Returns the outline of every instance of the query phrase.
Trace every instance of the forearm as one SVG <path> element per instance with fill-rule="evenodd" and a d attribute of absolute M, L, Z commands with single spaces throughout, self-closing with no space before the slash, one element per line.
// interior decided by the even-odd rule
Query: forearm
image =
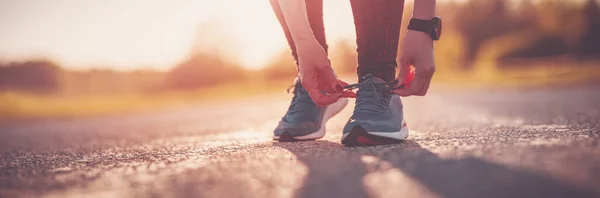
<path fill-rule="evenodd" d="M 435 15 L 435 10 L 436 0 L 415 0 L 413 12 L 413 18 L 428 20 L 432 19 Z"/>
<path fill-rule="evenodd" d="M 309 44 L 317 43 L 312 30 L 310 24 L 308 20 L 306 4 L 304 0 L 275 0 L 278 1 L 286 22 L 297 48 L 301 48 Z"/>

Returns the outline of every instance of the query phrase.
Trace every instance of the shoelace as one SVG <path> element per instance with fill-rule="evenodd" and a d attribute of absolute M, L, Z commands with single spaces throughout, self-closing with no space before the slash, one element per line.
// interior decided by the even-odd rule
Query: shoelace
<path fill-rule="evenodd" d="M 405 87 L 406 83 L 408 83 L 413 80 L 412 79 L 414 76 L 414 70 L 412 70 L 409 79 L 402 84 L 397 87 L 392 87 L 398 83 L 398 80 L 396 80 L 388 82 L 382 82 L 376 83 L 372 82 L 373 86 L 378 85 L 384 85 L 391 90 L 397 89 L 401 89 Z M 351 91 L 358 88 L 361 83 L 354 83 L 356 84 L 351 84 L 343 87 L 345 91 Z M 295 85 L 292 85 L 286 89 L 286 91 L 289 95 L 291 89 L 294 88 L 294 92 L 296 90 Z M 370 74 L 366 74 L 368 75 L 363 76 L 363 79 L 369 78 L 373 76 Z"/>
<path fill-rule="evenodd" d="M 400 89 L 404 87 L 404 84 L 401 85 L 397 87 L 392 87 L 395 86 L 397 84 L 398 80 L 393 80 L 395 81 L 387 82 L 370 82 L 373 88 L 375 89 L 375 86 L 378 85 L 384 85 L 389 90 Z M 351 91 L 355 89 L 359 88 L 359 87 L 361 83 L 354 83 L 356 84 L 352 84 L 345 86 L 344 87 L 345 91 Z M 362 78 L 365 79 L 372 77 L 371 76 L 371 74 L 367 74 L 367 75 Z"/>
<path fill-rule="evenodd" d="M 390 90 L 392 86 L 396 84 L 396 82 L 373 82 L 371 75 L 365 75 L 361 83 L 351 85 L 348 87 L 352 89 L 359 88 L 364 90 L 358 92 L 361 92 L 356 95 L 362 95 L 362 97 L 357 97 L 356 105 L 355 110 L 364 111 L 378 112 L 382 112 L 388 109 L 391 96 Z M 373 90 L 367 90 L 371 88 Z"/>
<path fill-rule="evenodd" d="M 398 83 L 398 80 L 395 80 L 390 82 L 374 83 L 375 85 L 379 84 L 383 84 L 387 87 L 392 90 L 397 89 L 401 89 L 405 87 L 406 85 L 410 84 L 412 80 L 413 80 L 415 75 L 415 71 L 414 68 L 412 68 L 409 73 L 409 75 L 407 79 L 400 85 L 397 87 L 392 87 Z M 360 83 L 355 83 L 357 84 L 351 84 L 343 87 L 346 89 L 350 91 L 354 89 L 358 88 Z M 373 76 L 370 74 L 368 74 L 364 76 L 363 79 L 370 78 L 368 77 Z"/>
<path fill-rule="evenodd" d="M 390 88 L 399 82 L 396 79 L 395 81 L 387 82 L 371 83 L 374 85 L 384 85 L 390 89 L 400 89 L 404 87 L 404 84 L 399 86 L 400 87 Z M 344 85 L 344 89 L 349 90 L 353 90 L 359 88 L 360 83 L 354 83 L 356 84 L 352 84 L 345 86 Z M 369 76 L 370 74 L 366 75 Z"/>

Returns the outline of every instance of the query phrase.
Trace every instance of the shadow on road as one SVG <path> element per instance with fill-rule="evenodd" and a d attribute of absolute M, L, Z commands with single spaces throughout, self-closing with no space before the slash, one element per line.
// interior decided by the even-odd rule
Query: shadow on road
<path fill-rule="evenodd" d="M 344 147 L 340 144 L 324 141 L 284 143 L 273 143 L 274 145 L 288 150 L 296 155 L 297 159 L 306 165 L 308 170 L 303 186 L 296 191 L 296 197 L 364 197 L 373 196 L 365 186 L 362 179 L 371 171 L 361 159 L 365 156 L 374 156 L 393 165 L 393 167 L 410 177 L 430 191 L 442 197 L 470 198 L 493 197 L 521 197 L 525 198 L 540 197 L 546 198 L 559 197 L 600 197 L 600 193 L 591 189 L 573 186 L 546 176 L 526 170 L 514 168 L 472 157 L 457 159 L 442 159 L 437 155 L 421 147 L 418 143 L 409 140 L 399 144 L 371 147 Z"/>

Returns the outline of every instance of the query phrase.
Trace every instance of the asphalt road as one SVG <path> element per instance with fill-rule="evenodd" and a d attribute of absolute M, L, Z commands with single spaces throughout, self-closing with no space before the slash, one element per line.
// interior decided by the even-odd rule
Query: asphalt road
<path fill-rule="evenodd" d="M 281 94 L 207 104 L 149 114 L 60 121 L 41 121 L 0 126 L 0 197 L 395 197 L 544 197 L 600 197 L 600 88 L 589 87 L 573 89 L 496 90 L 445 91 L 435 90 L 426 97 L 405 99 L 405 114 L 411 133 L 408 140 L 400 144 L 369 147 L 343 147 L 339 142 L 342 127 L 352 111 L 353 102 L 329 122 L 327 135 L 323 140 L 310 142 L 278 143 L 270 140 L 272 130 L 287 107 L 291 95 Z"/>

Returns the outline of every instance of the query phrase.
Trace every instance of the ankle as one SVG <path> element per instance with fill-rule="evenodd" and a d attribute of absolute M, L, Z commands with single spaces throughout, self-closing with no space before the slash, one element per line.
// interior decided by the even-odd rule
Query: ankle
<path fill-rule="evenodd" d="M 388 64 L 390 65 L 385 65 L 374 67 L 363 67 L 359 66 L 357 69 L 358 79 L 359 77 L 359 82 L 361 82 L 363 77 L 369 74 L 370 74 L 375 77 L 379 78 L 387 82 L 390 82 L 395 80 L 396 76 L 395 68 L 396 64 Z"/>

